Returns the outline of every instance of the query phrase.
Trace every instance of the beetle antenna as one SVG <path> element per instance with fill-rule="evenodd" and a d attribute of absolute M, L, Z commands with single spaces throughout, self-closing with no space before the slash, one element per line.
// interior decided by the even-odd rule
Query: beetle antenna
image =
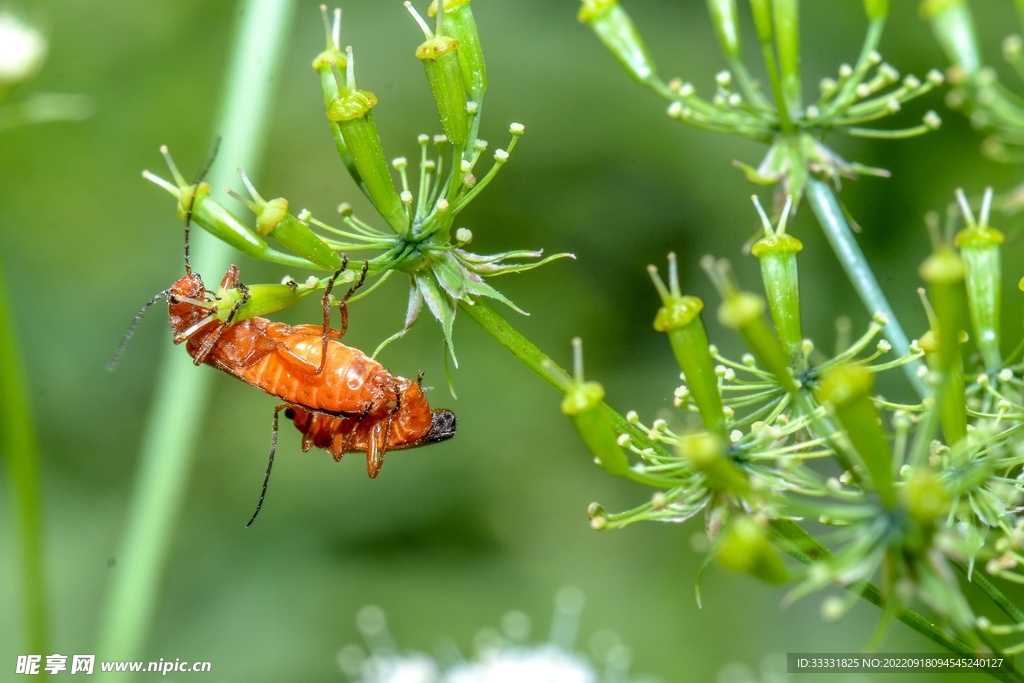
<path fill-rule="evenodd" d="M 211 150 L 206 159 L 203 165 L 198 172 L 188 204 L 186 212 L 185 231 L 185 245 L 184 249 L 186 274 L 191 276 L 192 272 L 190 261 L 190 233 L 192 216 L 196 195 L 202 182 L 208 173 L 217 155 L 221 141 L 221 136 L 217 135 L 212 144 Z"/>
<path fill-rule="evenodd" d="M 168 296 L 171 290 L 169 289 L 159 293 L 149 300 L 138 312 L 134 317 L 122 340 L 111 359 L 106 366 L 107 371 L 111 372 L 115 370 L 128 344 L 132 338 L 143 316 L 152 306 L 162 299 Z"/>
<path fill-rule="evenodd" d="M 276 407 L 274 412 L 273 421 L 271 447 L 268 463 L 260 496 L 255 510 L 252 516 L 246 525 L 246 529 L 251 526 L 259 513 L 265 499 L 276 451 L 278 431 L 279 412 L 283 409 L 287 407 L 285 403 Z"/>

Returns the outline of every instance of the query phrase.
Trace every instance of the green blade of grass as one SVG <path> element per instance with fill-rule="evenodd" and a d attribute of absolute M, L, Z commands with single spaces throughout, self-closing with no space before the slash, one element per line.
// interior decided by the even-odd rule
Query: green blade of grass
<path fill-rule="evenodd" d="M 46 653 L 47 627 L 47 607 L 42 530 L 39 462 L 37 445 L 28 391 L 13 316 L 8 306 L 8 295 L 0 263 L 0 443 L 9 474 L 13 515 L 16 520 L 21 570 L 21 590 L 24 619 L 24 646 L 27 652 L 41 654 Z"/>
<path fill-rule="evenodd" d="M 183 349 L 174 348 L 168 335 L 164 363 L 160 371 L 142 445 L 138 472 L 118 561 L 117 574 L 107 600 L 98 653 L 100 658 L 134 660 L 143 654 L 152 618 L 157 607 L 162 577 L 188 481 L 193 452 L 204 417 L 213 371 L 205 368 L 195 368 Z M 274 77 L 281 60 L 294 11 L 295 0 L 243 0 L 217 128 L 222 138 L 218 157 L 208 179 L 214 189 L 228 185 L 237 166 L 255 168 L 261 155 Z M 193 267 L 215 283 L 227 265 L 231 248 L 203 231 L 192 230 Z"/>

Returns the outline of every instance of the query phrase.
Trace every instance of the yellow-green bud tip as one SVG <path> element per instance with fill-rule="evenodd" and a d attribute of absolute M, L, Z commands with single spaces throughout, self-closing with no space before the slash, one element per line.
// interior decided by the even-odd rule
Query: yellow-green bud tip
<path fill-rule="evenodd" d="M 604 399 L 605 393 L 601 383 L 591 381 L 587 382 L 574 384 L 569 390 L 561 403 L 561 411 L 568 416 L 575 416 L 597 406 Z"/>
<path fill-rule="evenodd" d="M 617 3 L 617 0 L 583 0 L 582 5 L 578 13 L 578 18 L 582 23 L 588 23 L 601 15 Z"/>
<path fill-rule="evenodd" d="M 816 392 L 819 399 L 823 401 L 829 402 L 838 407 L 845 405 L 869 395 L 874 383 L 874 375 L 868 370 L 860 366 L 850 365 L 841 365 L 830 370 L 826 373 Z"/>

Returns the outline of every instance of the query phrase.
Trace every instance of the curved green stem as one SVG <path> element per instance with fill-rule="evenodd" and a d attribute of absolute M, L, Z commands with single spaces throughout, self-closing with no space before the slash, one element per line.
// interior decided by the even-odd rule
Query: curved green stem
<path fill-rule="evenodd" d="M 195 368 L 183 349 L 174 348 L 169 337 L 164 350 L 166 357 L 159 376 L 141 450 L 138 475 L 132 497 L 114 585 L 108 597 L 98 653 L 101 659 L 141 660 L 150 626 L 158 602 L 161 580 L 188 481 L 192 453 L 201 429 L 213 372 Z M 218 125 L 222 138 L 219 155 L 208 180 L 215 187 L 224 187 L 234 177 L 234 167 L 255 168 L 261 155 L 269 101 L 296 3 L 292 0 L 244 0 Z M 226 268 L 231 253 L 229 246 L 203 231 L 193 231 L 193 267 L 213 280 Z"/>
<path fill-rule="evenodd" d="M 910 354 L 909 341 L 856 240 L 832 190 L 826 183 L 815 179 L 809 179 L 807 185 L 808 202 L 842 266 L 869 313 L 881 312 L 889 320 L 884 328 L 884 335 L 892 345 L 895 356 L 900 357 Z M 924 366 L 916 360 L 902 366 L 908 379 L 922 399 L 932 394 L 923 377 L 918 375 L 918 368 Z"/>
<path fill-rule="evenodd" d="M 30 402 L 13 317 L 9 309 L 6 285 L 0 263 L 0 445 L 9 471 L 13 517 L 17 520 L 17 526 L 24 619 L 24 640 L 22 644 L 27 653 L 47 653 L 47 604 L 41 515 L 39 457 Z"/>

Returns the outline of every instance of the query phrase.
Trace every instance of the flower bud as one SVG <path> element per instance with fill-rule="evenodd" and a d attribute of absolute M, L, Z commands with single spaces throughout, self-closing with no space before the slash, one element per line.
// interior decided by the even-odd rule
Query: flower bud
<path fill-rule="evenodd" d="M 687 378 L 688 389 L 699 410 L 706 429 L 724 436 L 725 430 L 725 420 L 722 402 L 706 332 L 700 316 L 704 304 L 699 298 L 680 294 L 675 254 L 669 254 L 669 287 L 662 282 L 654 266 L 647 267 L 663 302 L 654 321 L 654 329 L 667 334 L 681 370 Z"/>
<path fill-rule="evenodd" d="M 982 62 L 977 46 L 976 35 L 972 14 L 965 0 L 925 0 L 920 7 L 921 16 L 930 22 L 940 45 L 951 63 L 962 71 L 968 77 L 975 75 L 981 70 Z"/>
<path fill-rule="evenodd" d="M 336 270 L 342 266 L 342 259 L 336 252 L 307 226 L 294 217 L 288 210 L 289 204 L 286 199 L 280 198 L 267 201 L 262 198 L 242 170 L 237 169 L 252 198 L 248 199 L 228 190 L 231 194 L 253 211 L 256 216 L 256 232 L 263 237 L 270 236 L 290 251 L 325 269 Z"/>
<path fill-rule="evenodd" d="M 423 29 L 426 39 L 416 50 L 416 57 L 423 62 L 426 74 L 439 114 L 443 130 L 452 144 L 458 147 L 464 146 L 468 140 L 470 119 L 467 110 L 467 90 L 460 64 L 458 52 L 460 44 L 458 40 L 442 34 L 446 26 L 443 9 L 437 16 L 437 35 L 433 33 L 407 1 L 406 6 Z"/>
<path fill-rule="evenodd" d="M 617 435 L 602 402 L 605 394 L 603 387 L 598 382 L 584 382 L 582 368 L 582 341 L 576 337 L 573 341 L 575 368 L 575 381 L 569 386 L 561 405 L 562 412 L 571 418 L 582 440 L 604 469 L 617 476 L 624 476 L 629 471 L 629 460 L 617 441 Z"/>
<path fill-rule="evenodd" d="M 255 317 L 267 315 L 290 307 L 307 295 L 316 290 L 318 282 L 314 277 L 311 282 L 301 285 L 293 284 L 263 284 L 247 285 L 248 299 L 238 310 L 233 319 L 235 322 Z M 218 290 L 218 316 L 225 323 L 238 295 L 237 287 L 230 290 Z"/>
<path fill-rule="evenodd" d="M 715 27 L 716 33 L 724 54 L 728 57 L 739 57 L 741 52 L 741 41 L 736 0 L 708 0 L 708 9 Z"/>
<path fill-rule="evenodd" d="M 377 103 L 377 99 L 372 93 L 356 89 L 352 53 L 348 50 L 346 78 L 344 82 L 336 66 L 332 66 L 332 72 L 337 83 L 339 95 L 327 106 L 327 118 L 338 125 L 346 147 L 355 167 L 364 192 L 378 211 L 395 231 L 402 235 L 408 228 L 408 215 L 395 187 L 371 110 Z"/>
<path fill-rule="evenodd" d="M 792 197 L 787 199 L 777 230 L 773 230 L 766 214 L 755 196 L 754 203 L 761 216 L 766 236 L 753 244 L 751 252 L 760 262 L 765 289 L 775 327 L 791 367 L 795 370 L 802 370 L 804 365 L 804 355 L 802 351 L 803 336 L 801 326 L 797 260 L 796 256 L 803 246 L 799 240 L 785 233 L 786 223 L 792 203 Z"/>
<path fill-rule="evenodd" d="M 770 43 L 773 37 L 773 29 L 772 4 L 771 0 L 751 0 L 750 2 L 759 42 L 763 44 Z"/>
<path fill-rule="evenodd" d="M 483 53 L 477 28 L 470 6 L 470 0 L 444 0 L 444 32 L 458 41 L 458 58 L 465 86 L 474 102 L 481 100 L 487 87 L 487 76 Z M 434 0 L 428 10 L 428 16 L 437 16 L 437 4 L 438 0 Z"/>
<path fill-rule="evenodd" d="M 818 400 L 831 405 L 850 442 L 868 473 L 874 488 L 886 506 L 892 508 L 896 501 L 892 470 L 892 458 L 889 445 L 880 423 L 878 412 L 871 400 L 870 394 L 874 381 L 874 375 L 864 367 L 855 365 L 840 365 L 827 371 L 815 392 Z"/>
<path fill-rule="evenodd" d="M 889 13 L 890 0 L 864 0 L 865 11 L 870 21 L 873 21 L 877 19 L 883 19 L 887 17 Z"/>
<path fill-rule="evenodd" d="M 948 445 L 952 446 L 964 438 L 967 432 L 966 401 L 962 358 L 956 362 L 944 374 L 938 352 L 939 348 L 938 339 L 933 331 L 929 330 L 918 341 L 918 346 L 925 354 L 925 358 L 930 370 L 940 376 L 945 376 L 945 387 L 941 388 L 940 403 L 940 420 Z"/>
<path fill-rule="evenodd" d="M 766 531 L 751 517 L 743 516 L 733 520 L 724 532 L 717 550 L 716 559 L 721 565 L 733 571 L 747 573 L 771 584 L 781 584 L 787 581 L 788 573 L 785 564 L 768 538 Z"/>
<path fill-rule="evenodd" d="M 735 292 L 724 300 L 718 311 L 719 321 L 725 326 L 739 331 L 749 349 L 763 366 L 774 375 L 779 384 L 788 391 L 795 392 L 800 388 L 791 375 L 786 355 L 779 342 L 766 323 L 763 315 L 765 303 L 761 297 L 748 292 Z"/>
<path fill-rule="evenodd" d="M 656 74 L 654 64 L 640 35 L 627 13 L 622 9 L 617 0 L 584 0 L 577 16 L 580 21 L 589 25 L 605 46 L 636 81 L 643 85 L 649 84 Z"/>
<path fill-rule="evenodd" d="M 980 224 L 975 224 L 973 220 L 968 220 L 967 227 L 957 234 L 955 242 L 966 267 L 966 277 L 965 282 L 974 338 L 988 370 L 998 370 L 1002 365 L 1000 346 L 1000 320 L 1002 287 L 1001 264 L 1001 245 L 1004 239 L 1001 232 L 987 225 L 988 211 L 993 193 L 989 187 L 985 195 Z"/>
<path fill-rule="evenodd" d="M 961 355 L 960 348 L 960 335 L 966 323 L 966 295 L 964 287 L 966 268 L 963 261 L 952 248 L 940 246 L 930 257 L 923 262 L 919 270 L 921 276 L 928 284 L 929 298 L 935 310 L 939 348 L 938 352 L 941 371 L 946 372 Z"/>

